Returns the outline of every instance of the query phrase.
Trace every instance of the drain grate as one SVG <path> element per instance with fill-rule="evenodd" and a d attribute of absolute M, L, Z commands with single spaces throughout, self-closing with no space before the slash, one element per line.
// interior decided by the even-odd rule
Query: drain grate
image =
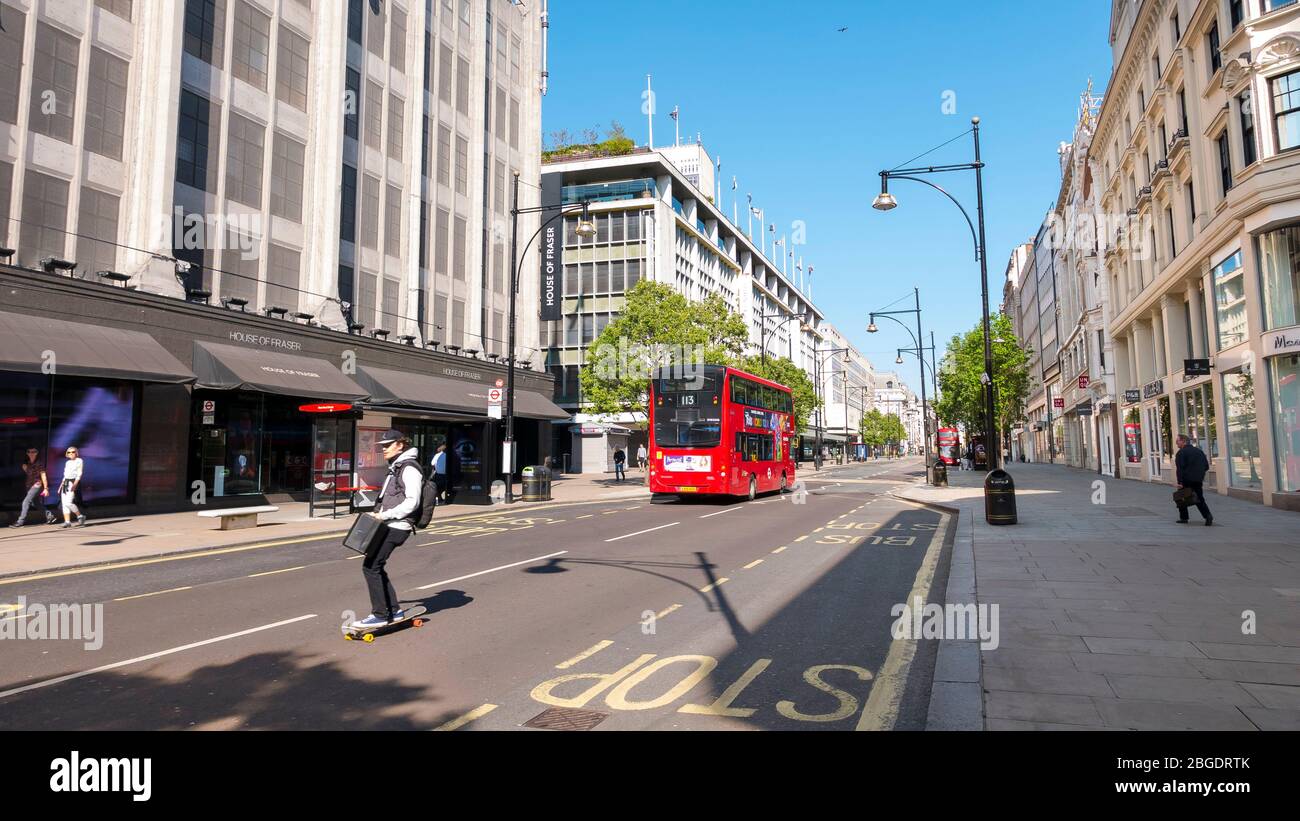
<path fill-rule="evenodd" d="M 581 731 L 591 729 L 608 717 L 608 714 L 595 711 L 567 708 L 549 708 L 526 722 L 522 726 L 543 729 L 569 731 Z"/>

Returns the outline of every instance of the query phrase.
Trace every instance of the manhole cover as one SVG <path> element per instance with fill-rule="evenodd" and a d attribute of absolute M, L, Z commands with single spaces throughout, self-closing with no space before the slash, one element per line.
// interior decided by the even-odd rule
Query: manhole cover
<path fill-rule="evenodd" d="M 1116 507 L 1102 506 L 1102 510 L 1111 515 L 1125 517 L 1148 516 L 1156 515 L 1151 511 L 1143 508 L 1133 507 Z"/>
<path fill-rule="evenodd" d="M 569 708 L 549 708 L 526 722 L 523 726 L 542 729 L 573 731 L 589 730 L 605 719 L 609 715 L 601 712 Z"/>

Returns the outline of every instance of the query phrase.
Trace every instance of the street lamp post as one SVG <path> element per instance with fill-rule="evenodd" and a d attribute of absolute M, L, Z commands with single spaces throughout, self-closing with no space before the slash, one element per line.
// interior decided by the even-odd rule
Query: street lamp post
<path fill-rule="evenodd" d="M 914 288 L 915 308 L 893 311 L 880 311 L 871 313 L 867 331 L 873 333 L 878 330 L 874 322 L 875 317 L 879 316 L 889 318 L 904 327 L 912 338 L 915 346 L 919 351 L 923 337 L 921 326 L 921 310 L 919 300 L 919 288 Z M 923 428 L 923 455 L 927 484 L 930 483 L 931 464 L 930 459 L 930 440 L 924 367 L 923 366 L 920 381 L 921 389 Z M 895 314 L 916 314 L 916 332 L 914 335 L 908 326 L 896 318 Z M 898 365 L 902 362 L 900 353 L 897 360 Z M 924 358 L 920 357 L 924 364 Z"/>
<path fill-rule="evenodd" d="M 588 238 L 596 235 L 595 227 L 590 218 L 589 203 L 586 199 L 575 207 L 565 210 L 562 202 L 523 208 L 519 208 L 519 171 L 513 173 L 511 244 L 511 284 L 508 308 L 507 376 L 504 444 L 510 462 L 503 466 L 507 476 L 504 499 L 505 504 L 513 504 L 513 464 L 515 457 L 514 426 L 516 307 L 519 284 L 519 268 L 520 258 L 548 225 L 560 217 L 581 214 L 576 230 L 579 237 Z M 524 246 L 522 254 L 517 249 L 519 215 L 542 212 L 548 210 L 556 210 L 555 214 L 544 221 Z"/>
<path fill-rule="evenodd" d="M 761 359 L 762 362 L 766 363 L 766 339 L 769 334 L 774 331 L 786 322 L 795 319 L 803 320 L 803 317 L 797 314 L 776 313 L 768 315 L 760 315 Z M 781 321 L 776 323 L 769 330 L 764 320 L 776 317 L 784 317 Z"/>
<path fill-rule="evenodd" d="M 984 209 L 982 190 L 982 167 L 979 132 L 980 119 L 975 117 L 971 119 L 975 162 L 937 166 L 903 168 L 879 172 L 882 184 L 881 192 L 873 202 L 875 210 L 887 211 L 897 207 L 897 200 L 888 190 L 888 180 L 893 179 L 904 179 L 924 184 L 940 192 L 957 206 L 965 218 L 971 231 L 977 259 L 981 267 L 982 301 L 985 371 L 981 378 L 984 390 L 985 432 L 990 469 L 997 469 L 1000 454 L 997 442 L 994 403 L 993 368 L 988 290 L 987 255 L 986 251 Z M 978 230 L 964 207 L 948 191 L 916 175 L 923 175 L 966 170 L 973 170 L 976 176 L 977 212 Z"/>
<path fill-rule="evenodd" d="M 817 423 L 815 433 L 815 441 L 814 466 L 816 470 L 820 470 L 822 459 L 822 441 L 823 415 L 821 397 L 821 384 L 822 380 L 821 371 L 824 360 L 821 354 L 832 355 L 839 353 L 844 353 L 847 361 L 849 351 L 847 347 L 820 349 L 815 341 L 814 354 L 814 370 L 815 394 L 817 401 Z"/>

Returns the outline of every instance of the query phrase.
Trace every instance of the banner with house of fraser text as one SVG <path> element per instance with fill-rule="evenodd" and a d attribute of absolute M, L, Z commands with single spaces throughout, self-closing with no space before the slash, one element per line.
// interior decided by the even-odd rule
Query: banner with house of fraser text
<path fill-rule="evenodd" d="M 540 259 L 540 317 L 542 321 L 562 319 L 561 301 L 562 297 L 561 280 L 563 265 L 564 219 L 558 218 L 546 223 L 559 213 L 562 194 L 562 175 L 558 173 L 543 175 L 541 201 L 556 206 L 542 212 L 541 216 L 544 226 L 539 239 Z"/>

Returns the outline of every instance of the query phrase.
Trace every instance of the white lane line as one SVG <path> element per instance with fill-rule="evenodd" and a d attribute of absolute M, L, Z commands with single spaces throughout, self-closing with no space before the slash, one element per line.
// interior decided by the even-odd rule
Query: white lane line
<path fill-rule="evenodd" d="M 603 640 L 573 657 L 561 663 L 556 665 L 556 669 L 565 669 L 574 666 L 614 643 L 609 640 Z"/>
<path fill-rule="evenodd" d="M 297 617 L 177 647 L 142 656 L 105 665 L 81 672 L 74 673 L 0 692 L 0 699 L 28 691 L 50 686 L 133 664 L 151 660 L 207 645 L 256 633 L 310 619 L 316 618 L 318 614 L 308 614 Z"/>
<path fill-rule="evenodd" d="M 112 601 L 124 601 L 159 595 L 172 592 L 177 592 L 192 589 L 191 585 L 154 592 L 116 598 Z"/>
<path fill-rule="evenodd" d="M 575 517 L 578 519 L 583 519 L 592 517 L 596 514 L 585 514 Z"/>
<path fill-rule="evenodd" d="M 449 541 L 449 538 L 440 540 L 422 543 L 417 546 L 430 546 L 445 543 Z"/>
<path fill-rule="evenodd" d="M 359 560 L 365 558 L 365 554 L 357 554 L 359 555 L 347 557 L 345 560 Z"/>
<path fill-rule="evenodd" d="M 250 574 L 247 578 L 253 578 L 288 572 L 303 569 L 307 566 L 298 566 L 254 574 Z"/>
<path fill-rule="evenodd" d="M 605 540 L 607 543 L 655 531 L 680 524 L 680 521 L 671 523 L 648 529 Z"/>
<path fill-rule="evenodd" d="M 526 560 L 521 561 L 458 577 L 437 582 L 427 585 L 415 588 L 417 590 L 425 590 L 445 585 L 494 572 L 519 566 L 565 554 L 567 550 L 560 551 Z"/>
<path fill-rule="evenodd" d="M 453 731 L 487 714 L 496 709 L 498 705 L 488 703 L 480 706 L 459 717 L 448 722 L 436 728 L 435 731 Z"/>
<path fill-rule="evenodd" d="M 699 592 L 703 593 L 707 593 L 715 589 L 721 585 L 729 581 L 729 577 L 721 577 L 717 581 L 699 589 Z"/>
<path fill-rule="evenodd" d="M 743 508 L 736 507 L 723 510 L 708 514 L 701 515 L 699 518 L 706 518 L 714 516 L 732 512 L 742 509 Z"/>
<path fill-rule="evenodd" d="M 789 546 L 782 546 L 770 551 L 774 554 L 778 554 L 786 550 Z"/>
<path fill-rule="evenodd" d="M 764 559 L 758 559 L 744 566 L 743 569 L 751 569 L 759 564 L 763 563 Z"/>

